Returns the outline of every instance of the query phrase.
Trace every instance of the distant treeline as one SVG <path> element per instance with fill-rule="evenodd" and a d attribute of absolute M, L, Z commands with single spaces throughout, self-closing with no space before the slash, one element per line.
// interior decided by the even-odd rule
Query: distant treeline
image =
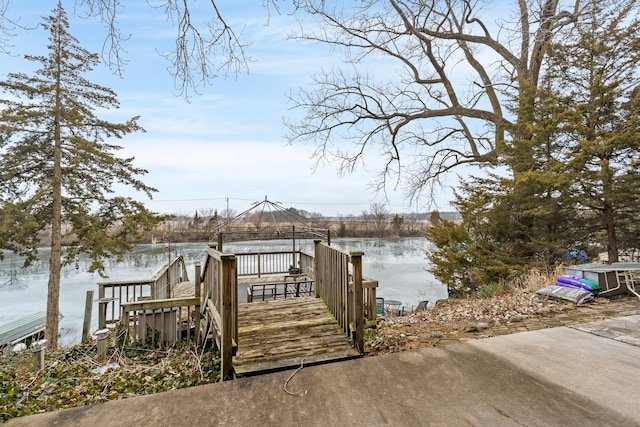
<path fill-rule="evenodd" d="M 163 222 L 145 237 L 145 241 L 154 242 L 168 241 L 175 242 L 204 241 L 215 241 L 220 231 L 224 234 L 224 241 L 239 240 L 276 239 L 292 238 L 295 231 L 296 238 L 326 238 L 328 233 L 332 238 L 341 237 L 379 237 L 384 238 L 424 236 L 431 213 L 415 213 L 391 214 L 387 212 L 365 212 L 357 217 L 353 215 L 329 217 L 290 208 L 285 212 L 274 212 L 266 216 L 253 213 L 240 216 L 218 215 L 216 210 L 208 215 L 198 211 L 191 217 L 185 215 L 173 216 Z M 440 216 L 453 220 L 460 219 L 456 212 L 439 212 Z"/>

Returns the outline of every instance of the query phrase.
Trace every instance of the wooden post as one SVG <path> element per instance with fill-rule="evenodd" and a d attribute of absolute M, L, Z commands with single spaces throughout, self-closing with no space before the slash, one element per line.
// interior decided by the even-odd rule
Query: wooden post
<path fill-rule="evenodd" d="M 33 367 L 36 371 L 44 369 L 44 357 L 46 345 L 46 338 L 32 343 L 30 346 L 32 352 L 33 360 Z"/>
<path fill-rule="evenodd" d="M 217 251 L 222 252 L 223 252 L 223 234 L 224 233 L 220 232 L 218 234 L 218 244 Z"/>
<path fill-rule="evenodd" d="M 261 276 L 261 255 L 259 251 L 257 254 L 257 277 L 260 278 Z"/>
<path fill-rule="evenodd" d="M 167 268 L 165 278 L 166 283 L 165 284 L 165 294 L 164 298 L 168 299 L 172 297 L 171 294 L 171 275 L 171 257 L 170 246 L 169 248 L 169 256 L 168 263 L 169 261 Z"/>
<path fill-rule="evenodd" d="M 122 311 L 121 316 L 121 322 L 124 327 L 124 342 L 128 344 L 130 339 L 130 333 L 131 329 L 130 324 L 129 310 L 123 307 L 121 311 Z M 137 339 L 137 326 L 138 328 L 137 322 L 134 322 L 133 329 L 133 340 Z M 134 313 L 134 320 L 136 320 L 136 316 Z M 139 318 L 137 320 L 139 323 Z"/>
<path fill-rule="evenodd" d="M 364 353 L 364 325 L 363 298 L 362 275 L 362 260 L 363 252 L 350 252 L 353 269 L 353 294 L 354 320 L 355 334 L 354 341 L 356 348 L 360 353 Z"/>
<path fill-rule="evenodd" d="M 99 302 L 98 325 L 98 329 L 104 329 L 106 326 L 106 318 L 107 302 L 105 302 L 105 288 L 103 284 L 99 284 L 99 297 L 98 295 Z"/>
<path fill-rule="evenodd" d="M 106 356 L 107 341 L 109 330 L 107 329 L 102 329 L 96 332 L 97 340 L 97 348 L 96 361 L 101 362 L 105 360 Z"/>
<path fill-rule="evenodd" d="M 296 226 L 292 225 L 292 240 L 293 244 L 292 253 L 292 259 L 291 268 L 293 269 L 297 268 L 296 265 L 296 253 L 295 255 L 296 249 L 296 244 L 295 227 Z M 291 272 L 295 274 L 295 270 Z"/>
<path fill-rule="evenodd" d="M 198 303 L 195 307 L 195 318 L 194 323 L 195 335 L 194 339 L 197 344 L 201 344 L 200 335 L 200 326 L 201 308 L 203 304 L 201 297 L 201 267 L 200 263 L 196 263 L 195 268 L 195 273 L 194 284 L 195 282 L 194 296 L 198 299 Z"/>
<path fill-rule="evenodd" d="M 237 271 L 237 259 L 234 254 L 233 263 L 233 272 L 230 276 L 232 283 L 231 282 L 232 294 L 232 299 L 233 323 L 232 327 L 233 335 L 233 340 L 237 346 L 238 340 L 238 294 Z"/>
<path fill-rule="evenodd" d="M 322 285 L 322 273 L 320 272 L 319 263 L 320 262 L 319 257 L 320 257 L 319 253 L 319 249 L 321 241 L 320 239 L 314 239 L 314 267 L 315 297 L 319 299 L 321 294 L 320 289 Z"/>
<path fill-rule="evenodd" d="M 368 303 L 369 309 L 369 315 L 368 319 L 370 320 L 377 321 L 377 309 L 376 305 L 377 289 L 376 291 L 377 284 L 376 287 L 371 287 L 369 290 L 369 299 L 367 305 Z"/>
<path fill-rule="evenodd" d="M 88 290 L 86 294 L 85 310 L 84 315 L 83 327 L 82 338 L 82 343 L 86 343 L 89 342 L 90 329 L 92 312 L 93 297 L 94 293 L 93 290 Z"/>
<path fill-rule="evenodd" d="M 222 267 L 222 279 L 220 301 L 220 312 L 222 324 L 221 327 L 221 347 L 220 351 L 221 363 L 221 380 L 233 379 L 232 350 L 232 344 L 235 333 L 233 329 L 235 315 L 233 305 L 233 285 L 235 281 L 236 265 L 236 260 L 234 255 L 225 254 L 221 255 Z"/>

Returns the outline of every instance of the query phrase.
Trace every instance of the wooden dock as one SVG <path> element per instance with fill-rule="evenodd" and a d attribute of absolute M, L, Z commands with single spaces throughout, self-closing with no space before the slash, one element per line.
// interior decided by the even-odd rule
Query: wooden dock
<path fill-rule="evenodd" d="M 375 319 L 375 281 L 364 281 L 362 275 L 362 252 L 345 253 L 314 239 L 314 256 L 293 252 L 242 254 L 223 253 L 209 246 L 204 264 L 196 264 L 193 284 L 189 282 L 181 261 L 176 260 L 151 279 L 131 282 L 100 282 L 100 327 L 117 322 L 123 322 L 128 328 L 130 342 L 146 341 L 139 311 L 143 311 L 146 323 L 148 310 L 160 310 L 160 328 L 155 327 L 155 314 L 152 328 L 160 332 L 158 343 L 164 345 L 163 331 L 174 337 L 172 315 L 165 312 L 185 314 L 185 320 L 177 319 L 176 338 L 192 338 L 202 346 L 209 338 L 220 355 L 220 372 L 223 380 L 309 365 L 360 357 L 364 352 L 364 326 L 367 319 Z M 262 292 L 252 293 L 253 303 L 239 303 L 250 285 Z M 258 265 L 257 279 L 249 267 Z M 255 301 L 258 293 L 261 298 L 270 297 L 265 301 Z M 169 316 L 170 328 L 164 326 Z M 273 263 L 267 255 L 275 255 Z M 300 266 L 292 271 L 291 264 Z M 152 299 L 140 299 L 148 294 Z M 239 270 L 245 275 L 239 279 Z"/>
<path fill-rule="evenodd" d="M 39 312 L 18 319 L 12 322 L 0 326 L 0 353 L 4 349 L 8 349 L 15 344 L 25 341 L 35 341 L 44 337 L 44 333 L 46 325 L 46 312 Z M 64 317 L 60 313 L 60 320 Z"/>
<path fill-rule="evenodd" d="M 353 348 L 348 338 L 321 298 L 302 297 L 255 302 L 238 305 L 238 350 L 232 361 L 237 376 L 246 376 L 298 367 L 302 364 L 309 365 L 360 357 L 359 351 Z"/>

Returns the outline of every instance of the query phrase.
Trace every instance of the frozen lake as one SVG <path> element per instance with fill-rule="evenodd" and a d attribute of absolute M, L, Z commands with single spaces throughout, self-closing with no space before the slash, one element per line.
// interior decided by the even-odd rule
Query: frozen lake
<path fill-rule="evenodd" d="M 446 287 L 439 282 L 426 270 L 428 266 L 425 253 L 429 243 L 423 238 L 377 239 L 346 238 L 332 240 L 332 245 L 344 251 L 363 251 L 363 275 L 379 281 L 378 296 L 399 301 L 407 308 L 415 307 L 419 301 L 428 300 L 431 306 L 436 300 L 448 298 Z M 122 262 L 108 261 L 106 273 L 109 279 L 103 279 L 98 275 L 85 272 L 89 262 L 81 258 L 77 266 L 67 266 L 62 271 L 60 298 L 60 310 L 64 317 L 60 323 L 60 343 L 63 347 L 80 342 L 86 295 L 86 290 L 93 290 L 96 299 L 98 291 L 97 282 L 107 280 L 125 280 L 150 278 L 169 260 L 169 250 L 162 244 L 137 245 L 134 251 L 127 255 Z M 0 325 L 9 322 L 26 315 L 46 310 L 48 264 L 49 250 L 44 248 L 40 253 L 40 259 L 35 265 L 21 270 L 22 260 L 11 253 L 5 252 L 5 258 L 0 264 Z M 195 263 L 204 261 L 207 243 L 177 243 L 170 245 L 171 257 L 183 255 L 187 264 L 188 274 L 192 279 Z M 261 250 L 292 250 L 292 241 L 254 241 L 224 243 L 224 251 L 232 253 L 253 252 Z M 296 248 L 313 255 L 313 241 L 296 241 Z M 97 303 L 94 303 L 93 331 L 97 325 Z"/>

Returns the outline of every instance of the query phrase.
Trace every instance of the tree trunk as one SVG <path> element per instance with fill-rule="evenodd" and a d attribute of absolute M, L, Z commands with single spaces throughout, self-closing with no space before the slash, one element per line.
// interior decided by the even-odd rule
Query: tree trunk
<path fill-rule="evenodd" d="M 49 262 L 48 297 L 47 298 L 47 315 L 45 337 L 47 341 L 47 347 L 51 350 L 57 349 L 58 345 L 59 315 L 59 304 L 62 250 L 62 200 L 61 179 L 62 175 L 61 160 L 61 144 L 59 132 L 56 132 L 56 136 L 54 156 L 52 217 L 51 222 L 51 252 Z"/>
<path fill-rule="evenodd" d="M 62 251 L 62 132 L 61 128 L 62 116 L 61 86 L 62 66 L 63 61 L 61 57 L 62 43 L 58 33 L 55 42 L 59 44 L 56 49 L 56 78 L 54 115 L 53 138 L 54 149 L 53 158 L 52 203 L 51 234 L 51 253 L 49 263 L 49 271 L 46 327 L 45 334 L 48 349 L 53 350 L 57 349 L 58 345 L 59 317 L 59 305 Z"/>
<path fill-rule="evenodd" d="M 614 180 L 609 158 L 603 158 L 600 162 L 600 173 L 602 181 L 603 215 L 604 228 L 607 230 L 607 245 L 608 263 L 618 262 L 618 253 L 616 231 L 616 213 L 614 208 L 613 195 L 615 191 L 613 182 Z"/>
<path fill-rule="evenodd" d="M 53 350 L 57 349 L 58 345 L 59 315 L 59 304 L 61 269 L 62 247 L 62 203 L 61 180 L 62 175 L 61 162 L 61 147 L 59 134 L 55 143 L 54 164 L 53 195 L 51 229 L 51 252 L 49 262 L 49 271 L 46 328 L 45 335 L 48 349 Z"/>
<path fill-rule="evenodd" d="M 615 216 L 612 206 L 607 206 L 604 211 L 604 217 L 605 225 L 607 233 L 607 245 L 608 263 L 610 264 L 619 261 L 618 254 L 616 231 L 615 222 Z"/>
<path fill-rule="evenodd" d="M 56 221 L 52 221 L 52 240 L 51 253 L 49 261 L 49 273 L 48 286 L 47 307 L 46 326 L 45 337 L 47 341 L 47 349 L 52 350 L 57 349 L 58 345 L 59 315 L 59 305 L 61 266 L 61 244 L 60 221 L 57 222 L 58 226 L 56 228 Z"/>

